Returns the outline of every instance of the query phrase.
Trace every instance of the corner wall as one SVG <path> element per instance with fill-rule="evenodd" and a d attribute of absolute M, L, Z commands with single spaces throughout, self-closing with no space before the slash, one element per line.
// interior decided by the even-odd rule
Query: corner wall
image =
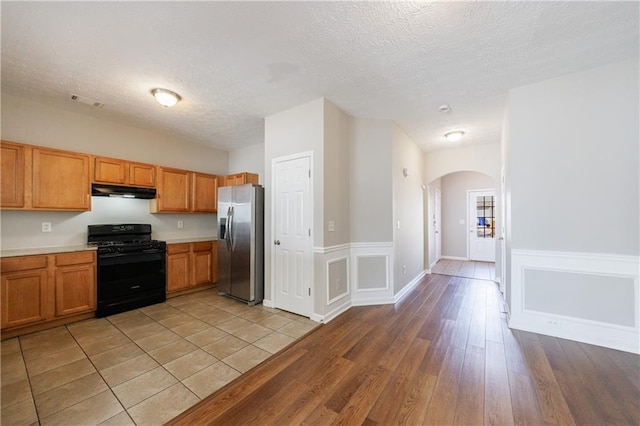
<path fill-rule="evenodd" d="M 638 59 L 609 65 L 514 89 L 509 94 L 508 150 L 511 221 L 511 327 L 640 353 L 640 318 L 639 299 L 640 236 L 639 115 L 639 78 Z"/>

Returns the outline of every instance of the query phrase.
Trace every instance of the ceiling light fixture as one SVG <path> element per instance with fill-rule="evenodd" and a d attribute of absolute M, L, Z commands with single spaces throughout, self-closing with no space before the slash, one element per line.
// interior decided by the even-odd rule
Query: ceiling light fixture
<path fill-rule="evenodd" d="M 464 134 L 464 132 L 463 131 L 457 130 L 458 131 L 453 131 L 449 132 L 444 135 L 446 139 L 450 142 L 455 142 L 460 140 Z"/>
<path fill-rule="evenodd" d="M 157 102 L 166 107 L 170 107 L 173 106 L 181 100 L 181 96 L 174 92 L 166 89 L 158 88 L 151 89 L 151 93 L 155 98 Z"/>

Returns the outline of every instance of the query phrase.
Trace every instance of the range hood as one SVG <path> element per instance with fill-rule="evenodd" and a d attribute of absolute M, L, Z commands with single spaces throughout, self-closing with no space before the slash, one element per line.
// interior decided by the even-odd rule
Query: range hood
<path fill-rule="evenodd" d="M 133 187 L 93 183 L 92 186 L 92 196 L 103 196 L 127 198 L 152 199 L 156 197 L 156 188 L 149 188 Z"/>

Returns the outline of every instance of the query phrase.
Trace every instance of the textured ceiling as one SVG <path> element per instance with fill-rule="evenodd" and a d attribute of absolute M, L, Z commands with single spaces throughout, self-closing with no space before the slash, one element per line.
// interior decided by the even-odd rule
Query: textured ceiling
<path fill-rule="evenodd" d="M 227 150 L 264 142 L 264 117 L 324 96 L 351 115 L 395 120 L 425 151 L 451 145 L 442 138 L 445 132 L 458 127 L 467 132 L 461 144 L 495 143 L 499 140 L 506 93 L 511 88 L 638 55 L 639 2 L 143 2 L 1 2 L 2 91 L 43 99 L 58 106 L 169 133 Z M 184 100 L 169 110 L 157 105 L 148 91 L 157 86 L 180 92 Z M 105 103 L 100 109 L 69 101 L 72 93 Z M 453 110 L 446 114 L 438 112 L 438 106 L 447 102 Z"/>

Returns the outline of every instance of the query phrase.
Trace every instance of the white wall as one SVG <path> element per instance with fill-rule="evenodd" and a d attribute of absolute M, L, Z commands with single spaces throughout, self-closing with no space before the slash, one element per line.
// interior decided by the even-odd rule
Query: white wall
<path fill-rule="evenodd" d="M 639 71 L 637 57 L 628 61 L 609 65 L 517 88 L 509 92 L 508 172 L 511 231 L 511 327 L 543 333 L 640 353 L 640 318 L 638 278 L 640 266 L 640 175 L 639 142 L 640 138 Z M 543 299 L 537 291 L 551 282 L 556 283 Z M 625 312 L 624 322 L 619 318 Z"/>
<path fill-rule="evenodd" d="M 445 175 L 441 178 L 442 210 L 442 257 L 468 258 L 467 243 L 469 226 L 468 221 L 468 208 L 467 191 L 475 189 L 495 189 L 495 185 L 494 180 L 490 177 L 481 173 L 475 172 L 456 172 Z M 463 223 L 459 223 L 462 219 Z"/>
<path fill-rule="evenodd" d="M 630 61 L 550 80 L 512 90 L 509 95 L 510 113 L 512 216 L 512 248 L 640 255 L 639 191 L 638 68 L 637 61 Z"/>
<path fill-rule="evenodd" d="M 43 102 L 3 93 L 1 101 L 2 139 L 30 144 L 131 160 L 217 174 L 227 174 L 227 152 L 215 149 L 170 135 L 121 124 L 116 122 L 62 109 Z M 120 222 L 151 223 L 155 238 L 162 239 L 216 236 L 216 214 L 150 214 L 148 200 L 129 200 L 92 197 L 92 211 L 83 213 L 71 212 L 2 211 L 1 233 L 2 249 L 55 246 L 86 243 L 87 225 Z M 52 233 L 42 233 L 40 224 L 44 221 L 52 223 Z M 177 220 L 184 221 L 184 228 L 177 229 Z"/>
<path fill-rule="evenodd" d="M 394 123 L 393 130 L 393 198 L 394 239 L 394 294 L 396 294 L 417 277 L 421 275 L 425 269 L 423 249 L 424 245 L 423 176 L 423 158 L 421 149 Z M 403 174 L 404 168 L 408 173 L 408 177 Z"/>
<path fill-rule="evenodd" d="M 265 300 L 272 301 L 271 263 L 272 219 L 272 159 L 305 152 L 313 152 L 312 172 L 313 192 L 312 204 L 313 216 L 312 236 L 314 246 L 323 247 L 323 175 L 324 113 L 324 99 L 321 98 L 310 102 L 265 118 L 265 177 L 264 181 L 265 191 Z"/>
<path fill-rule="evenodd" d="M 388 120 L 381 120 L 352 117 L 350 129 L 350 183 L 351 241 L 356 242 L 393 242 L 393 196 L 392 165 L 389 160 L 392 156 L 393 124 Z"/>
<path fill-rule="evenodd" d="M 500 176 L 500 144 L 497 140 L 495 144 L 491 144 L 475 145 L 449 148 L 430 151 L 424 154 L 425 162 L 425 182 L 431 183 L 433 180 L 450 173 L 460 171 L 476 171 L 493 177 L 497 183 Z"/>
<path fill-rule="evenodd" d="M 231 151 L 228 154 L 228 174 L 233 174 L 243 172 L 257 173 L 259 176 L 259 183 L 264 185 L 265 179 L 265 145 L 264 144 L 257 144 Z"/>
<path fill-rule="evenodd" d="M 135 127 L 107 119 L 103 119 L 72 111 L 62 109 L 39 100 L 32 100 L 5 93 L 1 95 L 2 139 L 47 147 L 112 157 L 216 174 L 227 174 L 228 156 L 226 151 L 216 149 L 168 134 Z"/>
<path fill-rule="evenodd" d="M 324 226 L 324 246 L 328 247 L 343 244 L 350 242 L 351 227 L 350 204 L 350 190 L 349 167 L 350 163 L 349 142 L 349 123 L 350 117 L 330 102 L 325 99 L 324 110 L 324 199 L 323 204 Z M 328 227 L 329 220 L 333 222 L 334 230 L 330 231 Z"/>

